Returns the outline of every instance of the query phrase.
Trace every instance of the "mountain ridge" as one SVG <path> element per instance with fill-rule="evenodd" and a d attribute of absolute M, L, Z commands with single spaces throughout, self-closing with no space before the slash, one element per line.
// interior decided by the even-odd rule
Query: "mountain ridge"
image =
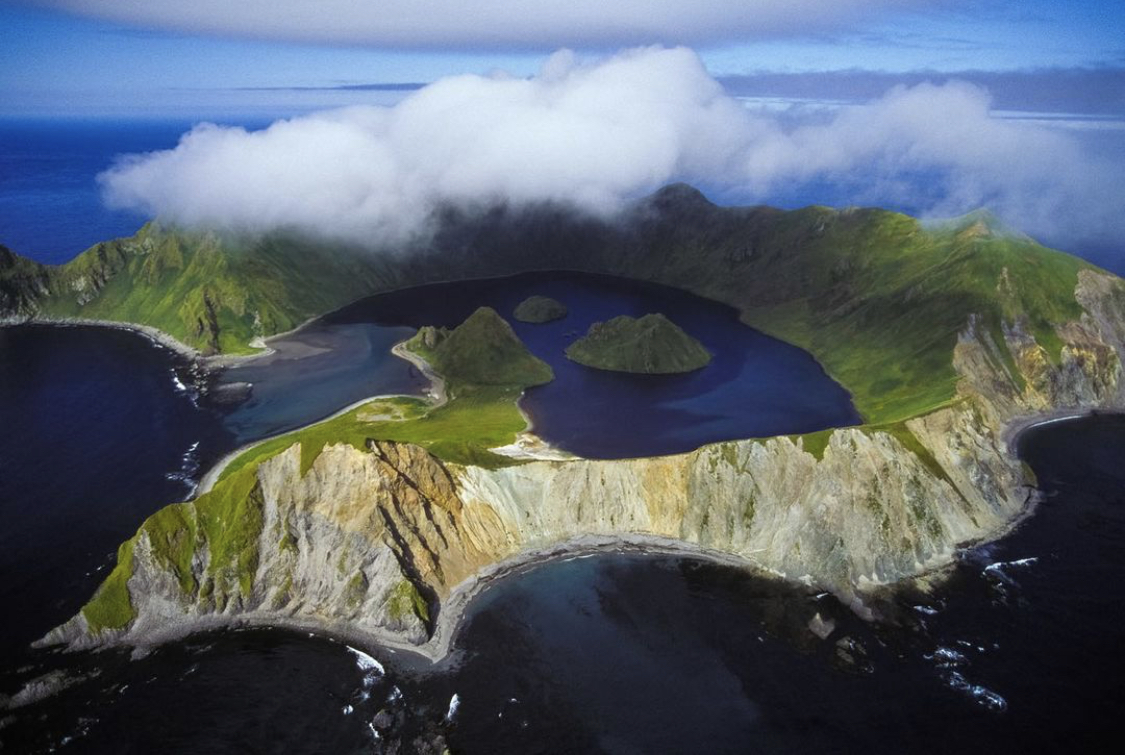
<path fill-rule="evenodd" d="M 1024 239 L 933 229 L 906 215 L 875 209 L 719 207 L 688 185 L 673 185 L 635 203 L 611 223 L 552 204 L 518 208 L 499 205 L 481 213 L 448 206 L 438 210 L 432 235 L 382 255 L 275 235 L 248 241 L 214 233 L 190 233 L 150 223 L 133 237 L 100 244 L 58 268 L 0 261 L 0 302 L 9 302 L 0 316 L 117 320 L 153 326 L 205 353 L 252 353 L 251 341 L 284 331 L 366 295 L 426 283 L 538 270 L 569 269 L 634 278 L 682 288 L 738 308 L 745 323 L 808 350 L 852 394 L 859 412 L 870 422 L 896 421 L 942 405 L 955 397 L 957 377 L 952 367 L 953 348 L 970 315 L 977 315 L 996 341 L 1001 360 L 1012 363 L 1001 336 L 1004 327 L 1022 323 L 1056 364 L 1061 344 L 1054 327 L 1081 314 L 1074 295 L 1078 271 L 1097 267 Z"/>

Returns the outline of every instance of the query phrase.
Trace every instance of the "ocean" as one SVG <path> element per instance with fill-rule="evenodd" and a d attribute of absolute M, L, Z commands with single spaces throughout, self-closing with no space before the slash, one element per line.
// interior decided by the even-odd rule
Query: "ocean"
<path fill-rule="evenodd" d="M 415 736 L 438 732 L 455 752 L 901 752 L 1097 750 L 1116 729 L 1118 688 L 1125 666 L 1120 646 L 1125 600 L 1125 418 L 1106 416 L 1042 426 L 1026 433 L 1019 448 L 1047 496 L 1035 514 L 999 542 L 964 551 L 946 585 L 903 605 L 910 620 L 899 626 L 868 626 L 828 596 L 690 559 L 619 554 L 558 561 L 499 582 L 470 606 L 452 662 L 432 671 L 375 649 L 374 658 L 326 638 L 284 631 L 240 631 L 203 634 L 135 659 L 125 652 L 63 654 L 30 650 L 27 643 L 76 612 L 114 562 L 116 547 L 161 505 L 188 497 L 197 478 L 217 457 L 249 438 L 314 418 L 333 409 L 299 389 L 327 373 L 301 370 L 233 425 L 230 411 L 210 406 L 193 392 L 181 358 L 133 333 L 106 329 L 25 326 L 0 329 L 0 599 L 6 610 L 0 638 L 0 694 L 12 695 L 30 680 L 55 672 L 66 688 L 49 698 L 0 715 L 0 745 L 12 752 L 199 753 L 412 751 Z M 100 239 L 131 234 L 144 218 L 105 211 L 93 178 L 118 153 L 172 146 L 187 122 L 21 122 L 0 123 L 0 243 L 45 262 L 62 262 Z M 806 625 L 813 612 L 834 618 L 840 627 L 830 643 L 815 642 Z M 331 379 L 355 387 L 362 371 L 394 363 L 368 356 L 342 374 L 327 364 Z M 847 638 L 860 664 L 841 664 L 836 639 Z M 388 384 L 416 389 L 416 375 L 385 374 Z M 384 344 L 364 330 L 362 343 Z"/>

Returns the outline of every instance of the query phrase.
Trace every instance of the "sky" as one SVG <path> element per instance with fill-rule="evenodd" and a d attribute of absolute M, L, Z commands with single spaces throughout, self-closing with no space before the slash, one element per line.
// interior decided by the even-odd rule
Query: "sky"
<path fill-rule="evenodd" d="M 1125 4 L 1114 0 L 1085 0 L 1063 3 L 1052 0 L 694 0 L 574 0 L 566 4 L 536 0 L 387 0 L 365 3 L 348 0 L 75 0 L 0 0 L 0 114 L 142 115 L 269 110 L 284 112 L 380 101 L 377 93 L 332 88 L 387 83 L 425 83 L 452 74 L 501 70 L 523 76 L 534 74 L 546 56 L 563 47 L 598 56 L 639 45 L 690 45 L 716 78 L 763 73 L 807 74 L 855 70 L 900 74 L 908 72 L 1118 70 L 1125 66 Z"/>
<path fill-rule="evenodd" d="M 284 226 L 336 237 L 392 243 L 424 230 L 429 211 L 442 202 L 565 202 L 606 215 L 670 181 L 686 180 L 728 203 L 878 205 L 938 218 L 987 206 L 1015 227 L 1067 247 L 1117 244 L 1125 232 L 1125 4 L 1115 0 L 663 0 L 473 0 L 238 0 L 0 0 L 0 116 L 179 117 L 201 122 L 168 150 L 121 157 L 98 177 L 106 204 L 184 223 L 262 231 Z M 237 124 L 275 120 L 268 128 L 244 129 Z"/>

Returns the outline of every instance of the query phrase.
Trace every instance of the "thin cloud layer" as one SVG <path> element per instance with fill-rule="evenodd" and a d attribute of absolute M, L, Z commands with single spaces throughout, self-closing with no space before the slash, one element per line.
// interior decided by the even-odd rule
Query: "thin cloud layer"
<path fill-rule="evenodd" d="M 951 0 L 613 0 L 568 0 L 474 0 L 470 2 L 445 0 L 189 0 L 31 0 L 39 4 L 137 26 L 200 34 L 342 44 L 364 44 L 409 48 L 476 49 L 515 48 L 555 49 L 561 45 L 576 47 L 613 47 L 660 42 L 667 44 L 704 44 L 810 34 L 831 30 L 855 28 L 859 23 L 897 11 L 948 5 Z"/>
<path fill-rule="evenodd" d="M 765 201 L 803 183 L 844 187 L 851 202 L 913 207 L 934 215 L 952 215 L 987 205 L 1024 230 L 1053 237 L 1100 228 L 1120 234 L 1125 228 L 1125 209 L 1114 185 L 1122 163 L 1099 160 L 1066 132 L 991 117 L 989 95 L 980 87 L 960 82 L 894 88 L 872 104 L 850 108 L 773 113 L 749 110 L 725 93 L 690 49 L 642 48 L 586 65 L 564 50 L 549 58 L 536 78 L 456 76 L 428 85 L 391 108 L 359 107 L 279 121 L 261 132 L 204 124 L 184 135 L 176 149 L 123 158 L 100 177 L 107 203 L 185 224 L 255 231 L 288 228 L 375 246 L 397 242 L 422 229 L 437 203 L 566 201 L 593 213 L 611 214 L 627 201 L 678 179 L 717 189 L 748 202 Z"/>

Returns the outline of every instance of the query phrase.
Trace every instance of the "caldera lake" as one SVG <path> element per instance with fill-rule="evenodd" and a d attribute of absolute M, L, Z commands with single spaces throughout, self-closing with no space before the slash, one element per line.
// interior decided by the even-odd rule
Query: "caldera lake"
<path fill-rule="evenodd" d="M 243 441 L 299 427 L 366 397 L 380 393 L 420 393 L 427 383 L 409 364 L 390 355 L 389 348 L 424 325 L 455 328 L 480 306 L 490 306 L 508 321 L 530 351 L 553 367 L 554 381 L 528 390 L 520 403 L 536 434 L 558 448 L 591 459 L 629 458 L 687 452 L 711 442 L 809 432 L 861 422 L 846 390 L 831 379 L 809 353 L 742 324 L 735 309 L 674 288 L 614 277 L 571 272 L 537 272 L 508 277 L 426 285 L 373 296 L 338 310 L 270 343 L 278 353 L 226 371 L 226 382 L 254 384 L 250 399 L 228 417 L 228 425 Z M 597 370 L 567 360 L 564 349 L 594 323 L 621 315 L 640 316 L 660 312 L 700 342 L 713 354 L 710 364 L 700 370 L 678 375 L 642 375 Z M 550 296 L 568 307 L 567 317 L 543 324 L 521 323 L 511 316 L 518 304 L 534 294 Z"/>

